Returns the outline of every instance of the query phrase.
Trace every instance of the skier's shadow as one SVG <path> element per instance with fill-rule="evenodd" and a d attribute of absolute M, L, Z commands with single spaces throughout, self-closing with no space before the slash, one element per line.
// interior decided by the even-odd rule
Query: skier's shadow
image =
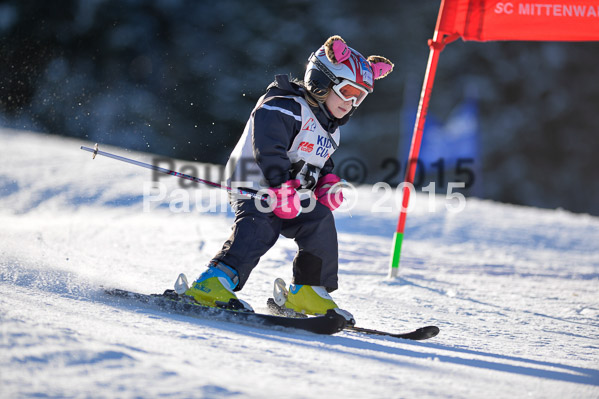
<path fill-rule="evenodd" d="M 453 364 L 488 370 L 498 371 L 552 380 L 599 386 L 599 370 L 560 364 L 553 362 L 542 361 L 460 348 L 451 347 L 431 342 L 418 342 L 382 336 L 368 336 L 368 341 L 364 340 L 365 335 L 349 331 L 330 336 L 314 334 L 309 332 L 281 327 L 265 327 L 210 318 L 195 317 L 177 313 L 166 312 L 150 305 L 117 299 L 109 300 L 105 299 L 103 303 L 120 308 L 145 314 L 150 317 L 165 318 L 202 326 L 257 339 L 267 340 L 307 348 L 315 348 L 337 354 L 353 357 L 361 361 L 365 358 L 392 365 L 405 365 L 416 366 L 410 359 L 436 359 L 442 364 Z M 196 339 L 207 339 L 199 335 Z M 406 348 L 407 344 L 415 349 Z M 401 348 L 396 344 L 402 344 Z"/>
<path fill-rule="evenodd" d="M 368 337 L 378 342 L 366 342 L 359 338 L 358 333 L 348 332 L 332 336 L 319 336 L 307 333 L 303 334 L 312 338 L 302 342 L 293 339 L 280 336 L 269 338 L 295 345 L 311 347 L 310 341 L 318 342 L 319 350 L 326 350 L 339 354 L 354 356 L 360 359 L 369 358 L 375 361 L 388 363 L 392 365 L 408 365 L 414 366 L 409 359 L 433 359 L 441 364 L 453 364 L 488 370 L 498 371 L 552 380 L 599 386 L 599 370 L 561 364 L 553 362 L 542 361 L 460 348 L 450 347 L 434 343 L 403 340 L 390 337 Z M 397 343 L 413 346 L 414 350 L 396 347 Z M 248 335 L 264 335 L 248 331 Z M 354 352 L 349 349 L 358 349 L 360 352 Z M 377 352 L 385 355 L 371 354 Z M 388 357 L 393 354 L 398 357 Z M 320 344 L 327 343 L 326 347 Z M 478 357 L 473 360 L 472 356 Z"/>
<path fill-rule="evenodd" d="M 83 284 L 77 284 L 78 290 L 74 290 L 70 282 L 70 273 L 62 271 L 44 271 L 28 270 L 15 266 L 20 273 L 9 279 L 16 286 L 40 288 L 36 281 L 53 281 L 51 285 L 41 285 L 46 291 L 76 300 L 98 302 L 120 309 L 144 314 L 152 318 L 163 319 L 167 318 L 176 321 L 185 322 L 257 339 L 261 339 L 330 352 L 356 358 L 359 362 L 366 358 L 391 365 L 403 365 L 418 366 L 409 359 L 438 359 L 440 363 L 461 365 L 481 369 L 499 371 L 551 380 L 577 383 L 595 386 L 599 386 L 599 370 L 530 359 L 446 346 L 432 342 L 417 342 L 387 337 L 368 336 L 368 341 L 364 340 L 364 335 L 353 332 L 344 332 L 331 336 L 275 327 L 264 327 L 230 322 L 166 312 L 153 306 L 133 301 L 107 297 L 99 291 L 91 290 Z M 196 339 L 207 339 L 198 335 Z M 56 280 L 64 282 L 57 285 Z M 192 335 L 187 339 L 194 339 Z"/>
<path fill-rule="evenodd" d="M 386 285 L 409 285 L 441 295 L 445 296 L 446 294 L 443 290 L 429 287 L 415 282 L 402 277 L 396 280 L 398 281 L 389 282 L 385 282 Z M 475 304 L 497 309 L 503 311 L 514 311 L 507 306 L 503 306 L 483 301 L 469 297 L 455 297 L 452 299 L 470 302 Z M 579 321 L 566 319 L 524 309 L 517 310 L 523 313 L 555 320 L 562 322 L 564 322 L 586 326 L 587 324 Z M 422 277 L 417 277 L 422 280 Z M 574 335 L 573 333 L 568 335 Z"/>

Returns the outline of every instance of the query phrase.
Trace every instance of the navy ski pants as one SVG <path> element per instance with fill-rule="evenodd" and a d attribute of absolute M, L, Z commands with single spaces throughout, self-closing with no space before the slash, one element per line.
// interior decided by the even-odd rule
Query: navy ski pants
<path fill-rule="evenodd" d="M 221 249 L 214 258 L 235 269 L 239 275 L 239 283 L 235 290 L 238 291 L 242 289 L 250 274 L 261 258 L 276 242 L 280 234 L 288 238 L 293 238 L 298 246 L 298 251 L 293 261 L 293 284 L 324 286 L 330 293 L 338 288 L 338 248 L 337 233 L 332 212 L 329 208 L 317 202 L 315 208 L 310 212 L 302 213 L 294 219 L 281 219 L 272 213 L 264 213 L 257 209 L 253 200 L 235 200 L 231 204 L 235 214 L 235 220 L 230 238 L 226 241 Z M 305 208 L 310 200 L 304 200 L 302 204 Z"/>

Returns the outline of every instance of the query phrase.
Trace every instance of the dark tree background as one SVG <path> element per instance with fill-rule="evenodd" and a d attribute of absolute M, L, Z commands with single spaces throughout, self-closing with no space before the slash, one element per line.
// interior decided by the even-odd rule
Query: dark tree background
<path fill-rule="evenodd" d="M 405 156 L 412 129 L 401 124 L 402 111 L 417 102 L 428 56 L 427 41 L 432 35 L 440 2 L 383 0 L 376 2 L 331 0 L 325 1 L 290 0 L 286 1 L 86 0 L 39 1 L 11 0 L 0 2 L 0 125 L 75 137 L 187 160 L 224 164 L 242 130 L 250 111 L 275 74 L 288 73 L 301 78 L 308 58 L 331 34 L 339 34 L 365 55 L 381 54 L 395 62 L 395 72 L 377 84 L 376 93 L 360 107 L 343 133 L 343 145 L 334 157 L 337 162 L 358 156 L 369 172 L 364 182 L 375 182 L 385 174 L 380 160 Z M 429 113 L 442 120 L 473 92 L 479 108 L 480 158 L 476 162 L 476 184 L 468 193 L 495 200 L 551 208 L 559 207 L 599 215 L 597 115 L 599 108 L 599 91 L 596 75 L 599 53 L 598 43 L 457 42 L 446 47 L 441 57 Z"/>

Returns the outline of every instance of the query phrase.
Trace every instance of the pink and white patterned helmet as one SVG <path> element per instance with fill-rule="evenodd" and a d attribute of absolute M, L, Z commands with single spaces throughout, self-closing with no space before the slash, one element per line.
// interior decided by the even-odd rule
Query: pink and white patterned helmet
<path fill-rule="evenodd" d="M 393 64 L 384 57 L 376 56 L 365 57 L 360 53 L 347 45 L 340 36 L 331 36 L 315 53 L 311 54 L 304 78 L 305 87 L 314 94 L 323 95 L 330 90 L 332 86 L 340 83 L 344 80 L 350 81 L 362 88 L 368 93 L 372 93 L 374 86 L 374 80 L 387 76 L 393 70 Z"/>

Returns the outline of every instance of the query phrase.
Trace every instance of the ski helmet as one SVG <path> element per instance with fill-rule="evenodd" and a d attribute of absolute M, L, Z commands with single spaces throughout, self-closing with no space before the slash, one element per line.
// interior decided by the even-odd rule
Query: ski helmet
<path fill-rule="evenodd" d="M 353 48 L 348 47 L 344 40 L 336 35 L 329 38 L 316 52 L 311 54 L 304 78 L 304 84 L 307 90 L 319 97 L 324 97 L 334 85 L 338 85 L 344 80 L 348 80 L 368 93 L 372 93 L 375 79 L 383 78 L 393 70 L 393 64 L 384 57 L 372 56 L 366 58 Z"/>

